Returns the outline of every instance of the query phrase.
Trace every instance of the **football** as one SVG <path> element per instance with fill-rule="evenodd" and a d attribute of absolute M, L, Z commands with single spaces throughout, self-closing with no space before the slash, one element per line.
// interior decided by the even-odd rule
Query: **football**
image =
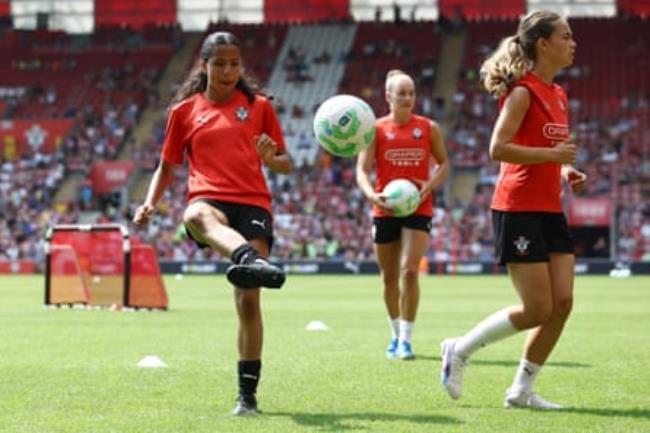
<path fill-rule="evenodd" d="M 313 127 L 315 136 L 321 146 L 330 153 L 342 157 L 352 157 L 356 155 L 373 141 L 375 134 L 375 125 L 376 117 L 369 105 L 360 98 L 350 95 L 337 95 L 326 100 L 319 107 L 314 117 Z"/>
<path fill-rule="evenodd" d="M 418 189 L 414 183 L 406 179 L 395 179 L 391 181 L 384 187 L 383 192 L 386 197 L 386 203 L 393 211 L 395 216 L 400 217 L 405 217 L 410 215 L 418 209 L 421 197 Z"/>

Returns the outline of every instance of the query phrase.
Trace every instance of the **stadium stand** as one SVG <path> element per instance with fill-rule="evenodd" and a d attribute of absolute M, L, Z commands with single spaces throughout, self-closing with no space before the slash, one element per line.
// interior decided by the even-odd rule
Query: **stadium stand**
<path fill-rule="evenodd" d="M 352 93 L 367 99 L 379 117 L 386 112 L 382 86 L 386 71 L 396 67 L 411 73 L 416 80 L 421 113 L 440 119 L 448 131 L 446 143 L 457 173 L 472 171 L 467 195 L 440 194 L 428 258 L 435 261 L 459 260 L 492 261 L 491 224 L 488 209 L 498 166 L 488 160 L 487 148 L 496 111 L 495 101 L 478 86 L 478 67 L 482 58 L 498 43 L 500 36 L 514 32 L 515 19 L 482 19 L 463 22 L 454 32 L 464 32 L 465 39 L 458 83 L 450 103 L 442 110 L 433 94 L 437 74 L 446 66 L 438 54 L 448 32 L 433 22 L 413 22 L 408 27 L 386 22 L 289 27 L 283 24 L 211 25 L 208 32 L 220 27 L 235 32 L 245 45 L 247 66 L 272 92 L 291 152 L 298 161 L 296 172 L 288 176 L 268 175 L 275 201 L 276 237 L 274 253 L 279 259 L 360 260 L 372 259 L 369 210 L 354 181 L 354 161 L 335 158 L 321 151 L 312 138 L 309 122 L 317 105 L 328 93 Z M 155 168 L 164 132 L 164 100 L 154 98 L 160 71 L 175 51 L 184 49 L 176 27 L 151 27 L 138 31 L 106 26 L 87 38 L 56 32 L 5 32 L 0 41 L 0 52 L 10 60 L 0 67 L 3 89 L 0 95 L 5 120 L 46 117 L 73 119 L 74 125 L 53 154 L 29 150 L 19 157 L 4 153 L 0 166 L 0 260 L 27 259 L 42 263 L 41 234 L 49 223 L 77 223 L 91 209 L 101 222 L 127 222 L 144 191 L 133 193 L 131 202 L 88 200 L 87 184 L 80 184 L 78 200 L 51 209 L 53 195 L 74 171 L 84 173 L 92 161 L 113 159 L 121 152 L 136 161 L 146 180 Z M 576 64 L 559 79 L 571 95 L 571 116 L 580 145 L 579 165 L 591 176 L 586 198 L 609 197 L 614 205 L 615 236 L 611 240 L 612 260 L 633 261 L 650 260 L 650 211 L 648 207 L 650 144 L 649 34 L 647 20 L 623 17 L 607 19 L 571 19 L 579 46 Z M 220 260 L 219 254 L 200 250 L 185 238 L 180 222 L 186 188 L 181 169 L 176 184 L 167 191 L 151 224 L 136 235 L 153 244 L 161 260 Z M 129 131 L 137 125 L 143 107 L 155 103 L 160 113 L 145 142 L 129 141 Z M 323 43 L 336 33 L 342 38 L 331 46 Z M 321 77 L 342 71 L 328 82 Z M 84 79 L 69 82 L 71 72 Z"/>
<path fill-rule="evenodd" d="M 154 28 L 141 33 L 120 29 L 100 29 L 91 37 L 65 34 L 59 31 L 6 31 L 0 41 L 0 52 L 8 61 L 0 65 L 0 81 L 3 87 L 4 121 L 2 132 L 3 148 L 0 157 L 0 227 L 11 236 L 3 237 L 0 259 L 29 259 L 42 266 L 42 235 L 50 224 L 79 222 L 79 206 L 89 207 L 92 203 L 83 203 L 85 195 L 76 195 L 69 201 L 55 205 L 54 197 L 65 179 L 79 173 L 83 179 L 94 161 L 113 160 L 137 120 L 141 109 L 146 103 L 158 74 L 175 49 L 172 27 Z M 24 135 L 20 125 L 30 125 Z M 47 137 L 56 133 L 55 139 Z"/>

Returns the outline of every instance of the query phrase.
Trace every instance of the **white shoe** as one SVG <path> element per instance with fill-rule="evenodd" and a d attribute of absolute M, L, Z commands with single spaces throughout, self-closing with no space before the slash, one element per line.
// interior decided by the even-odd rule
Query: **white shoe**
<path fill-rule="evenodd" d="M 543 399 L 534 392 L 526 390 L 509 388 L 506 392 L 504 403 L 504 407 L 509 408 L 528 408 L 546 410 L 560 410 L 564 407 L 556 403 L 550 402 Z"/>
<path fill-rule="evenodd" d="M 467 360 L 455 354 L 455 348 L 456 338 L 444 340 L 441 344 L 441 350 L 442 364 L 440 377 L 442 385 L 444 386 L 447 392 L 452 399 L 459 399 L 462 394 L 461 388 L 463 371 L 468 364 Z"/>

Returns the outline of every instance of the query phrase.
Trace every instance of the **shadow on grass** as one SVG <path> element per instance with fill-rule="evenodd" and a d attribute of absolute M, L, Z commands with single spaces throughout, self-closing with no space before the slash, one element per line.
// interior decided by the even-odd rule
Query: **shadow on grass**
<path fill-rule="evenodd" d="M 650 409 L 640 409 L 642 408 L 631 409 L 598 408 L 577 408 L 569 407 L 557 412 L 558 413 L 571 413 L 602 416 L 605 417 L 618 417 L 641 418 L 645 418 L 650 419 Z"/>
<path fill-rule="evenodd" d="M 476 365 L 488 365 L 493 366 L 516 367 L 520 364 L 518 360 L 485 360 L 477 359 L 479 360 L 472 359 L 469 364 Z M 574 368 L 591 368 L 590 364 L 575 362 L 554 362 L 552 361 L 545 364 L 547 366 L 559 367 Z M 430 361 L 441 361 L 441 357 L 439 356 L 416 355 L 415 361 L 421 360 Z"/>
<path fill-rule="evenodd" d="M 367 412 L 343 414 L 317 413 L 310 413 L 268 412 L 264 411 L 264 416 L 283 417 L 287 417 L 293 420 L 297 424 L 302 426 L 315 427 L 325 431 L 334 431 L 357 430 L 361 427 L 358 425 L 347 425 L 347 421 L 372 421 L 395 422 L 408 422 L 420 424 L 463 424 L 458 419 L 446 416 L 434 415 L 405 415 L 376 412 Z"/>

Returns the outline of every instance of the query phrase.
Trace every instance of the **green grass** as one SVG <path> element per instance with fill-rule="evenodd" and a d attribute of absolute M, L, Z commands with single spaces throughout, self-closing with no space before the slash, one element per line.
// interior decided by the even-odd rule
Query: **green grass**
<path fill-rule="evenodd" d="M 650 336 L 650 277 L 615 279 L 604 277 L 578 277 L 574 312 L 562 339 L 537 382 L 537 389 L 544 397 L 572 406 L 560 413 L 502 409 L 503 393 L 512 380 L 524 336 L 520 334 L 477 353 L 465 377 L 463 400 L 450 401 L 439 385 L 439 343 L 444 337 L 460 334 L 489 313 L 516 300 L 506 277 L 427 277 L 422 279 L 422 300 L 413 343 L 419 358 L 411 362 L 387 361 L 382 353 L 388 341 L 388 330 L 377 277 L 290 277 L 284 290 L 263 292 L 266 334 L 262 380 L 258 395 L 264 415 L 246 420 L 230 416 L 236 392 L 236 323 L 231 291 L 222 276 L 166 278 L 171 309 L 167 312 L 120 313 L 105 311 L 51 310 L 42 308 L 42 277 L 0 277 L 0 433 L 61 433 L 294 432 L 650 432 Z M 157 355 L 170 366 L 165 369 L 140 369 L 136 365 L 145 355 Z M 304 330 L 310 320 L 322 320 L 331 328 L 324 333 Z"/>

